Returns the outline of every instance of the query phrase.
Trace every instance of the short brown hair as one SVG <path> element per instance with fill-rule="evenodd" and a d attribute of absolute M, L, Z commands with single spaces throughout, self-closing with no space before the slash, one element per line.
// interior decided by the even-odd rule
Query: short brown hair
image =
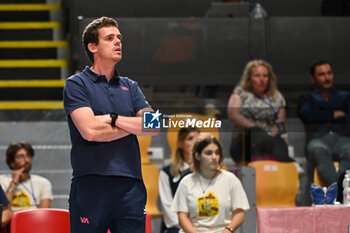
<path fill-rule="evenodd" d="M 34 150 L 31 145 L 26 142 L 21 141 L 19 142 L 12 142 L 8 147 L 6 153 L 6 162 L 10 169 L 13 170 L 12 166 L 10 165 L 14 162 L 17 151 L 21 149 L 25 149 L 28 153 L 31 158 L 35 157 L 34 156 Z"/>
<path fill-rule="evenodd" d="M 312 62 L 310 66 L 309 71 L 311 76 L 315 76 L 316 67 L 319 66 L 327 64 L 331 66 L 329 62 L 326 60 L 322 59 L 318 59 L 313 61 Z"/>
<path fill-rule="evenodd" d="M 103 16 L 94 20 L 86 26 L 82 35 L 82 41 L 86 55 L 93 64 L 94 61 L 93 54 L 89 51 L 88 46 L 89 43 L 95 43 L 96 45 L 99 43 L 98 36 L 98 29 L 108 26 L 113 26 L 118 28 L 118 24 L 117 21 L 112 18 L 107 17 Z"/>

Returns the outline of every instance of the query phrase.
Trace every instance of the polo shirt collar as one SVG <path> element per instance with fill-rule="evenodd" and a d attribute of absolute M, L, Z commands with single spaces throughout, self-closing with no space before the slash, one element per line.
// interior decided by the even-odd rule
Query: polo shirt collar
<path fill-rule="evenodd" d="M 92 71 L 90 67 L 86 66 L 84 70 L 83 71 L 89 79 L 90 79 L 94 82 L 96 82 L 102 79 L 105 80 L 107 80 L 105 76 L 105 75 L 98 74 Z M 119 82 L 119 80 L 120 76 L 118 71 L 115 67 L 115 72 L 113 76 L 110 80 L 110 82 Z"/>
<path fill-rule="evenodd" d="M 320 101 L 329 102 L 332 96 L 336 94 L 338 90 L 333 86 L 331 88 L 331 93 L 329 97 L 328 101 L 325 101 L 322 97 L 320 93 L 316 87 L 313 94 L 314 97 Z"/>
<path fill-rule="evenodd" d="M 337 90 L 333 85 L 331 88 L 331 95 L 336 92 L 337 92 Z M 314 92 L 315 93 L 319 95 L 320 95 L 319 91 L 318 91 L 317 87 L 315 87 Z"/>

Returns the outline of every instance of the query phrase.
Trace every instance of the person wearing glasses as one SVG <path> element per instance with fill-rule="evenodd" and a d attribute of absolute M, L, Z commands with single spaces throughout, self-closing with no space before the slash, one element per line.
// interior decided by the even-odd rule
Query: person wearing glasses
<path fill-rule="evenodd" d="M 176 192 L 171 207 L 172 211 L 177 212 L 180 226 L 180 233 L 228 233 L 233 232 L 243 223 L 245 211 L 249 209 L 249 205 L 247 197 L 240 181 L 233 173 L 219 169 L 223 162 L 223 152 L 222 147 L 218 140 L 210 134 L 200 135 L 193 148 L 192 161 L 193 172 L 182 179 Z"/>
<path fill-rule="evenodd" d="M 5 190 L 7 199 L 9 200 L 12 211 L 16 211 L 28 209 L 45 208 L 50 208 L 51 202 L 53 200 L 51 183 L 48 179 L 41 176 L 30 174 L 30 172 L 34 155 L 34 150 L 30 144 L 26 142 L 13 142 L 8 147 L 6 153 L 6 162 L 13 173 L 9 174 L 0 175 L 0 183 L 3 190 Z"/>

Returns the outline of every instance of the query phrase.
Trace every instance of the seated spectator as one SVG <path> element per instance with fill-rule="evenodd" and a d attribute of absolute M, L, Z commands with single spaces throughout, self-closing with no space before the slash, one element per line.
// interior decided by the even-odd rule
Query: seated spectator
<path fill-rule="evenodd" d="M 178 133 L 177 140 L 177 146 L 175 154 L 175 158 L 174 162 L 169 165 L 165 166 L 160 172 L 159 177 L 159 190 L 160 202 L 162 209 L 163 214 L 162 225 L 161 233 L 176 233 L 179 231 L 179 227 L 177 214 L 171 211 L 170 208 L 174 196 L 178 186 L 183 177 L 191 173 L 190 166 L 192 156 L 192 152 L 193 146 L 199 133 L 199 129 L 190 127 L 188 128 L 181 128 Z"/>
<path fill-rule="evenodd" d="M 9 202 L 2 188 L 0 188 L 0 203 L 2 206 L 1 226 L 2 227 L 6 226 L 10 221 L 10 220 L 12 213 L 12 212 L 9 207 Z"/>
<path fill-rule="evenodd" d="M 286 102 L 284 98 L 277 88 L 276 83 L 276 77 L 270 64 L 262 60 L 253 60 L 248 62 L 245 68 L 239 85 L 235 87 L 228 103 L 228 117 L 235 126 L 235 130 L 233 134 L 230 150 L 231 156 L 236 163 L 245 162 L 266 158 L 276 160 L 282 162 L 295 162 L 289 157 L 288 150 L 288 145 L 285 138 L 281 138 L 286 134 L 285 120 L 286 122 Z M 301 171 L 301 167 L 296 163 L 297 168 Z"/>
<path fill-rule="evenodd" d="M 184 177 L 180 183 L 175 195 L 174 200 L 171 206 L 172 211 L 177 212 L 181 229 L 180 232 L 193 233 L 197 232 L 224 233 L 234 232 L 244 221 L 244 211 L 249 209 L 249 203 L 240 181 L 233 173 L 219 169 L 223 161 L 223 154 L 222 147 L 218 141 L 214 136 L 208 134 L 200 136 L 193 149 L 192 162 L 194 172 Z"/>
<path fill-rule="evenodd" d="M 322 60 L 318 60 L 313 62 L 310 68 L 310 76 L 311 82 L 316 86 L 313 92 L 304 94 L 300 97 L 298 105 L 298 114 L 305 126 L 306 132 L 306 157 L 317 169 L 320 178 L 327 187 L 338 181 L 338 200 L 342 201 L 342 190 L 340 185 L 344 176 L 346 170 L 350 168 L 350 163 L 349 159 L 350 153 L 350 133 L 349 129 L 350 117 L 350 93 L 338 89 L 333 86 L 334 76 L 331 66 L 328 61 Z M 335 161 L 339 161 L 339 168 L 338 173 L 333 163 Z"/>
<path fill-rule="evenodd" d="M 6 190 L 6 195 L 11 205 L 11 210 L 16 211 L 27 209 L 44 208 L 49 208 L 53 198 L 51 184 L 46 178 L 36 175 L 30 174 L 32 162 L 34 155 L 34 151 L 31 145 L 25 142 L 14 142 L 7 147 L 6 156 L 6 161 L 9 167 L 12 171 L 12 174 L 0 175 L 0 183 L 3 190 Z"/>

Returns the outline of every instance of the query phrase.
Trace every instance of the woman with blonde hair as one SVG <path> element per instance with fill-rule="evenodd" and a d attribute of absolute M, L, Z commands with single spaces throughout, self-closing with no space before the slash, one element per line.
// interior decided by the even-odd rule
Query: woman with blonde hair
<path fill-rule="evenodd" d="M 196 141 L 196 139 L 199 134 L 199 130 L 196 128 L 189 127 L 187 128 L 181 128 L 178 133 L 177 138 L 177 145 L 174 162 L 169 165 L 165 166 L 160 172 L 159 177 L 159 193 L 163 216 L 161 229 L 161 233 L 177 233 L 179 230 L 178 219 L 177 215 L 170 210 L 170 206 L 173 200 L 173 197 L 182 178 L 191 173 L 190 166 L 192 155 L 192 148 Z"/>
<path fill-rule="evenodd" d="M 231 95 L 228 104 L 228 117 L 235 126 L 235 130 L 233 134 L 230 151 L 231 155 L 235 162 L 249 162 L 255 159 L 268 158 L 283 162 L 295 162 L 288 156 L 288 145 L 286 139 L 282 137 L 287 134 L 285 125 L 286 119 L 286 102 L 284 98 L 277 88 L 276 81 L 276 77 L 270 64 L 263 60 L 252 60 L 246 64 L 240 83 L 236 86 Z"/>
<path fill-rule="evenodd" d="M 200 135 L 193 149 L 192 158 L 192 165 L 194 172 L 184 177 L 180 183 L 171 206 L 172 211 L 177 212 L 181 229 L 180 233 L 232 233 L 244 222 L 244 212 L 249 209 L 249 204 L 244 190 L 239 180 L 233 173 L 220 169 L 224 158 L 222 147 L 218 140 L 210 133 L 205 135 Z"/>

